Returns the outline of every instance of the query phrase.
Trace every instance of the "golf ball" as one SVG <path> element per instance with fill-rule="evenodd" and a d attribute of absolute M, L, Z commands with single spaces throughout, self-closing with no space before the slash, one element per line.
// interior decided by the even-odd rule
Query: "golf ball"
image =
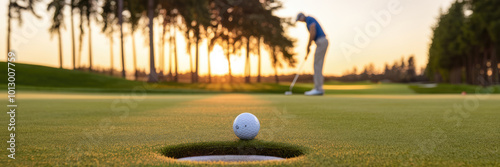
<path fill-rule="evenodd" d="M 260 125 L 259 121 L 256 116 L 250 113 L 243 113 L 239 115 L 238 115 L 234 121 L 233 124 L 233 130 L 236 136 L 243 140 L 249 140 L 254 139 L 257 135 L 259 131 L 260 127 Z"/>

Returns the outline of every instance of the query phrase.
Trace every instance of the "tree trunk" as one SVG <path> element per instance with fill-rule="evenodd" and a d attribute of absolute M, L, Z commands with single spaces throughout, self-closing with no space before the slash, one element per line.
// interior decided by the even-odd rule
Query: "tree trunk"
<path fill-rule="evenodd" d="M 275 83 L 278 84 L 279 84 L 278 70 L 276 65 L 274 66 L 275 74 Z"/>
<path fill-rule="evenodd" d="M 84 29 L 84 20 L 85 20 L 84 16 L 84 12 L 83 10 L 79 10 L 79 29 L 80 30 L 79 35 L 79 41 L 78 56 L 76 64 L 77 64 L 77 68 L 78 68 L 82 70 L 84 69 L 82 68 L 86 68 L 82 66 L 82 55 L 83 47 Z"/>
<path fill-rule="evenodd" d="M 76 63 L 78 67 L 76 68 L 81 68 L 82 55 L 82 51 L 83 45 L 81 41 L 83 40 L 80 40 L 79 45 L 79 49 L 78 56 L 77 60 L 78 60 Z"/>
<path fill-rule="evenodd" d="M 76 63 L 78 67 L 76 68 L 81 68 L 82 57 L 83 43 L 83 16 L 81 12 L 80 15 L 80 23 L 79 28 L 80 26 L 79 42 L 79 46 L 77 62 Z"/>
<path fill-rule="evenodd" d="M 211 60 L 210 54 L 211 50 L 210 48 L 211 42 L 210 44 L 211 39 L 209 38 L 207 38 L 207 50 L 208 66 L 208 83 L 211 83 L 212 82 L 211 77 L 211 62 L 210 58 Z"/>
<path fill-rule="evenodd" d="M 136 46 L 135 45 L 135 32 L 132 32 L 131 37 L 132 35 L 132 42 L 133 58 L 134 74 L 134 79 L 137 80 L 138 80 L 138 76 L 137 63 Z M 123 74 L 124 69 L 122 72 L 122 76 Z M 123 61 L 122 64 L 123 66 Z"/>
<path fill-rule="evenodd" d="M 188 38 L 187 41 L 188 39 L 188 44 L 189 48 L 186 49 L 188 49 L 189 63 L 190 69 L 190 73 L 191 83 L 194 83 L 194 78 L 193 63 L 192 57 L 191 46 L 191 38 L 190 34 Z"/>
<path fill-rule="evenodd" d="M 114 55 L 113 51 L 114 51 L 113 47 L 114 43 L 113 36 L 113 28 L 112 28 L 113 26 L 111 25 L 111 30 L 110 34 L 111 32 L 109 39 L 110 37 L 110 75 L 113 76 L 114 70 Z"/>
<path fill-rule="evenodd" d="M 462 69 L 461 67 L 452 67 L 450 70 L 449 75 L 450 75 L 449 79 L 450 77 L 450 83 L 453 84 L 459 84 L 461 83 L 461 79 Z"/>
<path fill-rule="evenodd" d="M 164 59 L 163 56 L 163 46 L 162 48 L 164 42 L 163 41 L 164 37 L 162 32 L 159 38 L 160 42 L 159 40 L 158 47 L 158 54 L 159 58 L 158 56 L 159 61 L 158 66 L 159 66 L 157 70 L 158 70 L 158 80 L 161 81 L 163 70 L 163 63 Z"/>
<path fill-rule="evenodd" d="M 480 71 L 482 66 L 480 65 L 481 63 L 481 57 L 480 49 L 477 47 L 476 47 L 474 52 L 473 65 L 473 77 L 474 85 L 480 85 L 479 78 L 481 75 Z"/>
<path fill-rule="evenodd" d="M 12 1 L 10 1 L 9 4 L 8 10 L 7 27 L 7 59 L 5 60 L 8 60 L 8 53 L 11 52 L 10 44 L 11 32 L 11 9 Z"/>
<path fill-rule="evenodd" d="M 198 73 L 199 65 L 199 45 L 200 35 L 199 28 L 198 26 L 195 34 L 196 35 L 195 54 L 195 66 L 194 81 L 197 83 L 199 79 L 199 75 L 198 77 L 199 71 Z"/>
<path fill-rule="evenodd" d="M 87 19 L 88 22 L 87 22 L 89 33 L 89 37 L 88 35 L 89 41 L 88 40 L 89 50 L 89 71 L 92 71 L 92 40 L 91 35 L 92 37 L 91 33 L 92 35 L 91 31 L 92 27 L 91 29 L 91 25 L 90 21 L 91 23 L 90 14 L 89 17 Z"/>
<path fill-rule="evenodd" d="M 277 62 L 275 62 L 273 63 L 275 74 L 275 80 L 276 84 L 280 84 L 279 83 L 278 71 Z M 277 48 L 273 47 L 272 52 L 272 56 L 275 57 L 276 55 L 276 49 Z"/>
<path fill-rule="evenodd" d="M 246 49 L 246 53 L 245 74 L 246 74 L 245 77 L 245 83 L 250 83 L 250 37 L 247 38 Z"/>
<path fill-rule="evenodd" d="M 126 78 L 125 65 L 124 51 L 123 32 L 123 13 L 122 15 L 123 9 L 123 0 L 118 0 L 118 15 L 120 30 L 120 44 L 121 56 L 122 74 L 122 78 Z M 134 30 L 132 30 L 133 48 L 134 60 L 135 78 L 137 81 L 137 68 L 135 63 L 136 63 L 135 53 Z"/>
<path fill-rule="evenodd" d="M 160 81 L 162 80 L 163 72 L 164 59 L 163 54 L 164 50 L 162 46 L 163 46 L 163 41 L 161 41 L 163 37 L 162 36 L 158 37 L 160 38 L 160 42 L 158 44 L 158 57 L 159 55 L 158 59 L 159 59 L 158 65 L 159 67 L 157 68 L 158 72 L 157 71 L 158 76 L 158 80 Z"/>
<path fill-rule="evenodd" d="M 470 85 L 474 84 L 473 82 L 473 78 L 471 77 L 473 77 L 472 73 L 471 73 L 473 69 L 472 68 L 472 63 L 473 65 L 472 58 L 471 54 L 467 54 L 467 56 L 465 58 L 465 67 L 466 73 L 465 71 L 466 77 L 466 83 L 468 84 L 472 84 Z"/>
<path fill-rule="evenodd" d="M 175 73 L 174 82 L 178 82 L 178 59 L 176 38 L 176 28 L 174 25 L 173 29 L 174 28 L 173 45 L 174 43 L 174 58 L 175 64 L 174 62 L 175 66 Z"/>
<path fill-rule="evenodd" d="M 70 14 L 71 18 L 70 21 L 71 19 L 71 28 L 72 44 L 72 58 L 73 70 L 77 69 L 76 68 L 76 58 L 75 41 L 74 24 L 74 20 L 73 16 L 74 18 L 73 10 L 74 0 L 71 0 Z"/>
<path fill-rule="evenodd" d="M 58 32 L 59 48 L 59 61 L 60 67 L 58 68 L 62 69 L 63 63 L 62 47 L 62 41 L 61 32 L 60 28 L 58 28 Z"/>
<path fill-rule="evenodd" d="M 258 40 L 258 46 L 257 44 L 258 50 L 258 71 L 257 82 L 260 83 L 261 81 L 261 45 L 260 47 L 261 43 L 261 37 L 259 37 Z"/>
<path fill-rule="evenodd" d="M 227 52 L 226 56 L 228 63 L 228 68 L 229 82 L 232 83 L 233 83 L 232 72 L 231 67 L 230 54 L 230 50 L 229 39 L 227 39 L 226 42 L 227 46 L 226 44 L 227 49 L 226 47 Z"/>
<path fill-rule="evenodd" d="M 149 25 L 148 23 L 149 31 L 149 37 L 150 55 L 150 71 L 149 75 L 148 82 L 158 82 L 158 77 L 156 71 L 155 65 L 154 48 L 154 44 L 153 35 L 154 31 L 153 28 L 154 10 L 154 0 L 148 0 L 148 13 Z"/>
<path fill-rule="evenodd" d="M 173 80 L 172 73 L 172 47 L 173 43 L 172 41 L 173 37 L 172 39 L 172 34 L 170 30 L 170 25 L 168 31 L 169 31 L 169 35 L 170 34 L 168 39 L 169 41 L 169 51 L 168 49 L 169 53 L 169 75 L 168 73 L 169 77 L 169 81 L 172 81 Z"/>
<path fill-rule="evenodd" d="M 160 66 L 161 72 L 161 76 L 160 80 L 164 80 L 164 76 L 163 76 L 165 72 L 165 43 L 166 27 L 166 23 L 164 18 L 163 23 L 162 31 L 161 42 L 161 62 L 160 64 L 161 68 Z"/>
<path fill-rule="evenodd" d="M 492 41 L 490 48 L 491 60 L 492 78 L 492 83 L 494 84 L 498 84 L 499 82 L 499 74 L 498 61 L 495 44 Z"/>
<path fill-rule="evenodd" d="M 488 60 L 488 55 L 487 50 L 484 50 L 483 57 L 483 61 L 482 65 L 483 69 L 482 68 L 483 72 L 484 82 L 483 86 L 489 86 L 489 82 L 490 80 L 488 74 L 488 68 L 487 64 Z"/>

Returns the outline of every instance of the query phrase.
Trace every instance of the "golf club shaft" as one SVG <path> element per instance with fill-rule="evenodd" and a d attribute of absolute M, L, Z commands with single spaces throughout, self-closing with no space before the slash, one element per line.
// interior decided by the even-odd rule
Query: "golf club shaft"
<path fill-rule="evenodd" d="M 308 55 L 307 57 L 306 55 L 306 57 L 299 67 L 298 71 L 297 71 L 295 76 L 290 86 L 290 91 L 292 91 L 292 89 L 294 86 L 302 70 L 302 69 L 304 66 L 307 60 Z"/>
<path fill-rule="evenodd" d="M 295 83 L 299 76 L 298 72 L 295 76 L 293 81 L 290 86 L 290 92 L 294 86 Z"/>

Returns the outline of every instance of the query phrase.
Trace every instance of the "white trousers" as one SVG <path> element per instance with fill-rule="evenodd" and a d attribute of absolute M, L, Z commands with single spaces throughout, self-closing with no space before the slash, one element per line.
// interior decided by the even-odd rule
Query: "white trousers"
<path fill-rule="evenodd" d="M 324 37 L 323 37 L 316 40 L 315 43 L 317 47 L 316 48 L 314 60 L 314 74 L 313 78 L 314 82 L 314 88 L 319 91 L 323 91 L 323 85 L 324 81 L 323 72 L 324 61 L 327 50 L 329 44 L 328 40 Z"/>

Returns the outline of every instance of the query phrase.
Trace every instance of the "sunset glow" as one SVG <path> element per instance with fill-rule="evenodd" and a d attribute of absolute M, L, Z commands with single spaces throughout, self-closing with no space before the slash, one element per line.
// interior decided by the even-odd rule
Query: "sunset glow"
<path fill-rule="evenodd" d="M 381 30 L 379 35 L 370 39 L 370 43 L 366 47 L 360 48 L 359 52 L 347 58 L 340 47 L 342 43 L 353 44 L 353 40 L 356 35 L 356 27 L 363 27 L 373 19 L 373 12 L 387 9 L 388 0 L 369 2 L 359 0 L 351 1 L 336 1 L 314 0 L 306 2 L 299 0 L 285 0 L 284 8 L 275 14 L 282 17 L 293 18 L 299 11 L 316 17 L 325 29 L 327 36 L 331 42 L 326 56 L 324 73 L 328 75 L 339 75 L 355 66 L 359 68 L 373 61 L 377 70 L 382 69 L 384 63 L 396 60 L 403 56 L 415 55 L 417 68 L 423 67 L 427 62 L 427 53 L 430 41 L 431 27 L 436 21 L 440 8 L 446 8 L 453 0 L 399 1 L 404 11 L 400 14 L 392 16 L 390 24 Z M 13 48 L 20 57 L 20 62 L 58 67 L 58 59 L 57 38 L 52 38 L 48 32 L 50 21 L 45 7 L 39 6 L 36 10 L 41 11 L 42 20 L 28 14 L 24 15 L 24 23 L 21 28 L 15 21 L 13 25 L 12 38 Z M 101 26 L 93 22 L 92 27 L 93 53 L 95 57 L 93 61 L 95 67 L 109 68 L 111 63 L 109 55 L 110 49 L 109 38 L 101 33 Z M 138 59 L 137 64 L 140 69 L 149 71 L 149 51 L 147 46 L 146 29 L 140 29 L 135 33 Z M 287 31 L 289 36 L 296 39 L 295 51 L 299 60 L 305 56 L 305 47 L 307 43 L 308 33 L 304 24 L 300 23 L 294 27 L 290 27 Z M 217 46 L 211 54 L 212 71 L 213 75 L 225 75 L 228 71 L 227 62 L 221 47 Z M 72 68 L 70 21 L 66 16 L 65 27 L 62 31 L 63 37 L 63 68 Z M 179 72 L 184 73 L 190 71 L 189 56 L 186 51 L 186 46 L 183 33 L 178 31 L 177 36 Z M 133 64 L 130 31 L 128 26 L 124 26 L 125 65 L 128 74 L 132 76 Z M 242 75 L 244 71 L 245 59 L 243 50 L 240 55 L 231 55 L 232 71 L 234 75 Z M 199 71 L 200 75 L 208 74 L 206 43 L 204 39 L 200 46 L 200 62 Z M 268 54 L 263 48 L 262 50 L 262 75 L 269 75 L 274 73 Z M 118 32 L 114 38 L 114 69 L 121 69 L 119 39 Z M 88 64 L 87 36 L 84 35 L 80 65 L 84 66 Z M 251 72 L 253 76 L 257 73 L 257 56 L 251 54 Z M 278 70 L 279 73 L 290 74 L 297 70 L 286 66 Z M 159 42 L 159 36 L 161 29 L 159 25 L 155 25 L 155 42 Z M 304 70 L 305 73 L 312 73 L 312 63 L 310 59 Z M 6 26 L 1 26 L 0 39 L 6 39 Z M 0 51 L 5 52 L 6 45 L 5 40 L 0 40 Z M 0 11 L 6 11 L 8 0 L 2 6 L 0 3 Z M 166 53 L 164 69 L 168 69 L 169 59 Z M 0 22 L 6 23 L 6 15 L 0 15 Z M 75 27 L 80 20 L 75 16 Z M 165 47 L 165 51 L 168 52 L 168 42 Z M 324 4 L 319 7 L 311 4 Z M 157 68 L 160 63 L 156 60 Z M 78 31 L 74 31 L 78 37 Z M 69 14 L 69 9 L 65 12 Z M 154 49 L 158 49 L 157 44 Z M 0 60 L 5 60 L 4 56 Z M 156 54 L 157 59 L 160 55 Z"/>

